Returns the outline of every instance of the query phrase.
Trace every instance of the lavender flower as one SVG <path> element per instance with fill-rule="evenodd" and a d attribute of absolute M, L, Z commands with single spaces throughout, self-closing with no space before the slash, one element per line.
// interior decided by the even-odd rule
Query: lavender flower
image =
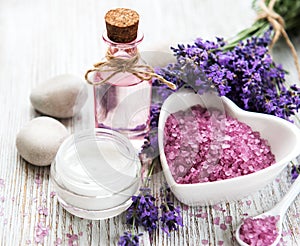
<path fill-rule="evenodd" d="M 297 166 L 293 164 L 292 167 L 291 173 L 291 177 L 293 181 L 297 178 L 298 178 L 300 171 L 300 165 Z"/>
<path fill-rule="evenodd" d="M 232 100 L 240 107 L 246 110 L 271 114 L 289 120 L 300 109 L 300 88 L 295 85 L 288 87 L 284 85 L 286 71 L 284 71 L 281 65 L 277 65 L 272 59 L 269 53 L 268 46 L 270 42 L 271 29 L 261 37 L 253 37 L 232 47 L 225 44 L 224 39 L 218 38 L 216 42 L 204 41 L 198 37 L 193 45 L 178 45 L 178 48 L 172 48 L 177 59 L 176 64 L 170 64 L 164 68 L 157 69 L 156 72 L 172 82 L 179 88 L 186 83 L 200 94 L 214 87 L 218 90 L 220 96 L 226 96 Z M 171 93 L 164 85 L 156 92 L 161 94 L 161 98 L 164 99 Z"/>
<path fill-rule="evenodd" d="M 132 234 L 129 232 L 124 232 L 124 235 L 120 237 L 118 244 L 120 246 L 139 246 L 139 237 L 143 234 L 137 234 L 139 235 Z"/>
<path fill-rule="evenodd" d="M 154 203 L 156 199 L 150 194 L 150 189 L 146 188 L 142 189 L 141 188 L 141 192 L 142 193 L 137 196 L 133 196 L 132 199 L 133 203 L 132 204 L 127 211 L 126 218 L 126 222 L 127 224 L 137 226 L 135 227 L 142 226 L 150 233 L 157 228 L 158 216 L 158 208 Z"/>
<path fill-rule="evenodd" d="M 161 215 L 160 220 L 162 223 L 162 230 L 168 234 L 172 231 L 174 230 L 178 230 L 179 226 L 183 226 L 183 223 L 181 215 L 181 211 L 179 206 L 175 207 L 173 202 L 170 199 L 171 192 L 169 187 L 167 186 L 161 189 L 162 197 L 163 201 L 160 207 L 161 211 Z"/>
<path fill-rule="evenodd" d="M 157 102 L 152 102 L 150 110 L 150 130 L 148 134 L 145 138 L 145 141 L 142 147 L 142 154 L 144 154 L 149 158 L 153 160 L 157 157 L 159 156 L 158 141 L 158 120 L 160 112 L 161 107 L 161 103 Z"/>
<path fill-rule="evenodd" d="M 145 141 L 142 147 L 142 154 L 144 154 L 149 158 L 153 160 L 159 156 L 158 139 L 158 134 L 157 127 L 155 127 L 150 130 L 148 134 L 145 138 Z M 159 115 L 151 115 L 151 120 L 153 120 L 153 125 L 158 124 L 157 120 L 158 122 Z"/>

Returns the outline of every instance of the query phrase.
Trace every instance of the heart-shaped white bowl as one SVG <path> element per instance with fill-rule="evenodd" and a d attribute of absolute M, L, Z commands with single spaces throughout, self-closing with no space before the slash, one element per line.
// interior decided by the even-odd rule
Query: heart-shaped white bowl
<path fill-rule="evenodd" d="M 186 90 L 182 90 L 169 96 L 162 106 L 159 120 L 158 139 L 161 163 L 166 180 L 172 191 L 179 201 L 191 206 L 202 205 L 210 205 L 225 201 L 238 200 L 262 188 L 274 180 L 286 166 L 289 162 L 300 154 L 300 129 L 295 125 L 283 119 L 270 115 L 260 113 L 248 112 L 241 109 L 229 99 L 225 97 L 218 97 L 207 94 L 202 96 Z M 169 115 L 178 111 L 187 109 L 199 103 L 202 107 L 209 108 L 218 108 L 225 111 L 227 115 L 237 119 L 245 123 L 251 127 L 253 131 L 258 131 L 263 139 L 267 140 L 276 159 L 276 163 L 262 170 L 247 175 L 219 181 L 191 184 L 180 184 L 176 183 L 170 171 L 164 151 L 164 131 L 165 123 Z"/>

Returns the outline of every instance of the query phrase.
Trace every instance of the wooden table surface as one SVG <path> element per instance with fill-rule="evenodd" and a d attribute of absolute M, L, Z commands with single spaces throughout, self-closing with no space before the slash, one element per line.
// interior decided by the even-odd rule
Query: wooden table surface
<path fill-rule="evenodd" d="M 70 73 L 83 77 L 86 70 L 95 62 L 102 58 L 106 48 L 101 39 L 101 35 L 104 30 L 104 15 L 109 9 L 117 7 L 128 7 L 137 10 L 141 16 L 140 28 L 146 36 L 140 50 L 167 49 L 168 46 L 193 40 L 197 37 L 211 39 L 217 36 L 230 37 L 253 22 L 255 14 L 251 8 L 251 0 L 244 1 L 224 0 L 141 0 L 137 1 L 72 0 L 0 0 L 0 111 L 1 115 L 0 128 L 0 246 L 36 245 L 35 239 L 38 223 L 43 222 L 49 228 L 49 234 L 45 236 L 43 245 L 66 245 L 73 240 L 73 245 L 116 245 L 119 237 L 127 228 L 124 223 L 124 215 L 102 221 L 91 221 L 78 218 L 66 212 L 58 203 L 49 181 L 49 167 L 36 167 L 29 164 L 18 155 L 15 145 L 16 134 L 27 122 L 38 116 L 30 104 L 29 97 L 32 88 L 55 75 Z M 173 233 L 169 237 L 160 230 L 155 233 L 152 245 L 236 245 L 233 234 L 236 227 L 246 215 L 255 215 L 272 208 L 286 192 L 290 186 L 290 166 L 275 181 L 260 191 L 239 201 L 223 202 L 217 206 L 195 207 L 186 207 L 176 201 L 183 209 L 184 227 Z M 284 221 L 284 240 L 286 245 L 300 245 L 300 198 L 299 196 L 290 208 Z M 290 72 L 288 82 L 298 82 L 291 55 L 282 41 L 274 50 L 274 57 Z M 60 121 L 72 132 L 88 126 L 83 117 L 77 117 Z M 154 180 L 153 191 L 158 194 L 159 182 L 163 182 L 163 177 L 158 175 Z M 151 245 L 149 238 L 145 232 L 141 245 Z M 300 49 L 299 38 L 293 38 L 296 48 Z M 219 218 L 221 223 L 215 223 Z"/>

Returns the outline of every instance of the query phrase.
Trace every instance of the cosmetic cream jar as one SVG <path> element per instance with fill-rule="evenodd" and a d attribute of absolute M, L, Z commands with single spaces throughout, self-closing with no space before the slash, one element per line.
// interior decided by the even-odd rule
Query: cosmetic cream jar
<path fill-rule="evenodd" d="M 87 130 L 76 133 L 70 136 L 63 142 L 58 151 L 55 159 L 51 166 L 51 180 L 59 202 L 68 212 L 82 218 L 98 220 L 113 217 L 118 215 L 127 209 L 132 203 L 131 197 L 139 192 L 141 177 L 140 179 L 141 164 L 137 152 L 127 138 L 116 131 L 101 128 L 97 128 L 93 130 Z"/>

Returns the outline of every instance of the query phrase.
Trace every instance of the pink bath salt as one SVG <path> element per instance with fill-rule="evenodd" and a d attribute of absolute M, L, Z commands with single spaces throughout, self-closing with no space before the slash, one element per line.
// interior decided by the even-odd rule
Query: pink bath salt
<path fill-rule="evenodd" d="M 38 208 L 38 212 L 41 216 L 42 215 L 48 216 L 49 213 L 48 208 L 40 206 Z"/>
<path fill-rule="evenodd" d="M 204 219 L 208 218 L 208 214 L 206 213 L 201 213 L 194 215 L 198 218 L 202 218 Z"/>
<path fill-rule="evenodd" d="M 79 239 L 77 234 L 73 234 L 67 233 L 68 242 L 68 246 L 70 246 L 79 245 L 77 244 L 78 240 Z"/>
<path fill-rule="evenodd" d="M 247 200 L 246 203 L 249 207 L 250 206 L 252 202 L 251 200 Z"/>
<path fill-rule="evenodd" d="M 202 245 L 208 245 L 209 241 L 206 239 L 204 239 L 200 242 L 202 242 Z"/>
<path fill-rule="evenodd" d="M 41 178 L 39 176 L 35 179 L 35 183 L 36 183 L 39 188 L 43 182 Z"/>
<path fill-rule="evenodd" d="M 213 209 L 215 209 L 217 211 L 222 211 L 223 209 L 219 204 L 215 204 L 214 206 L 213 204 Z"/>
<path fill-rule="evenodd" d="M 50 198 L 54 198 L 56 196 L 56 192 L 52 191 L 50 193 Z"/>
<path fill-rule="evenodd" d="M 39 222 L 35 228 L 35 242 L 38 243 L 44 243 L 44 239 L 49 235 L 49 230 L 50 230 L 49 226 L 46 226 L 43 222 Z"/>
<path fill-rule="evenodd" d="M 232 216 L 226 216 L 225 218 L 225 222 L 226 224 L 230 224 L 232 221 Z"/>
<path fill-rule="evenodd" d="M 280 217 L 278 216 L 267 216 L 263 218 L 246 218 L 240 228 L 240 239 L 244 242 L 248 244 L 253 246 L 260 245 L 265 246 L 270 245 L 275 241 L 279 234 L 278 232 L 277 223 L 278 222 Z"/>
<path fill-rule="evenodd" d="M 209 111 L 197 105 L 185 111 L 179 111 L 173 114 L 170 114 L 165 123 L 164 136 L 164 149 L 170 170 L 177 183 L 184 184 L 208 182 L 227 179 L 249 174 L 260 170 L 266 168 L 275 163 L 275 158 L 266 140 L 260 138 L 260 133 L 252 131 L 251 127 L 231 117 L 227 116 L 216 110 Z"/>
<path fill-rule="evenodd" d="M 223 222 L 222 224 L 221 222 L 220 227 L 222 230 L 226 230 L 227 228 L 227 227 Z"/>
<path fill-rule="evenodd" d="M 57 238 L 55 242 L 54 241 L 55 246 L 57 246 L 62 245 L 62 241 L 63 242 L 61 238 Z"/>
<path fill-rule="evenodd" d="M 286 231 L 283 231 L 282 234 L 283 237 L 287 236 L 292 235 L 292 231 L 290 230 Z"/>
<path fill-rule="evenodd" d="M 220 217 L 217 217 L 213 219 L 213 224 L 218 225 L 220 224 Z"/>

